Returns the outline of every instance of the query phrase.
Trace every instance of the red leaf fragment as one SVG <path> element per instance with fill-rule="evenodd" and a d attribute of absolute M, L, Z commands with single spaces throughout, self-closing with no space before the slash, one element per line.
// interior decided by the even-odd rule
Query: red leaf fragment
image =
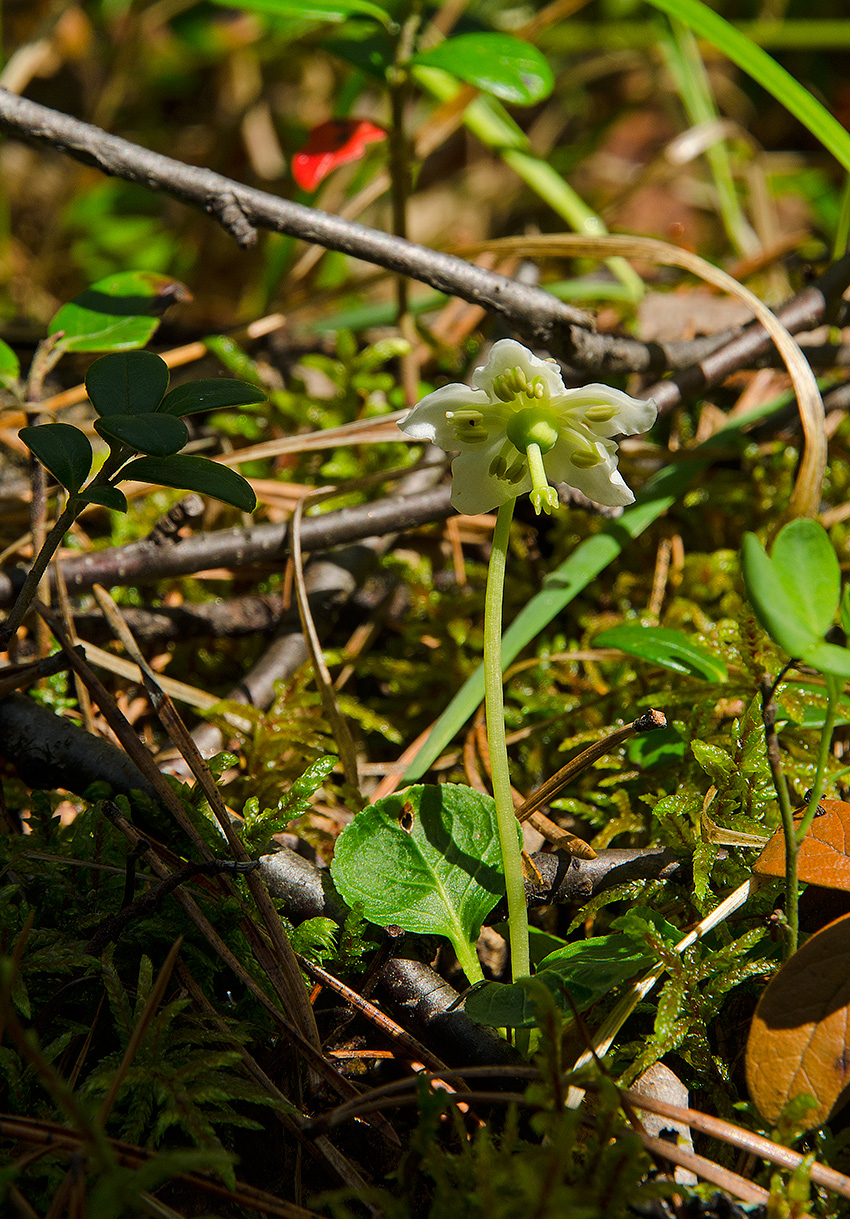
<path fill-rule="evenodd" d="M 358 160 L 363 156 L 367 145 L 387 139 L 387 132 L 366 119 L 330 119 L 311 130 L 306 145 L 292 158 L 292 173 L 297 184 L 303 189 L 313 191 L 334 169 L 343 164 Z"/>
<path fill-rule="evenodd" d="M 821 799 L 819 808 L 825 811 L 815 817 L 800 847 L 798 858 L 798 876 L 800 881 L 829 888 L 850 891 L 850 804 L 837 799 Z M 754 872 L 782 878 L 785 874 L 785 842 L 781 827 L 771 837 L 753 866 Z M 804 809 L 794 815 L 796 823 L 803 815 Z"/>

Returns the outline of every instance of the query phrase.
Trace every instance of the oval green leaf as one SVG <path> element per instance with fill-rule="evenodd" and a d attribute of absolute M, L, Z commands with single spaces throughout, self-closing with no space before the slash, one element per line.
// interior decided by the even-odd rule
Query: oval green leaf
<path fill-rule="evenodd" d="M 548 96 L 553 86 L 553 74 L 545 57 L 533 45 L 506 34 L 483 32 L 457 35 L 413 57 L 412 64 L 440 69 L 473 86 L 513 104 L 522 105 L 532 104 Z"/>
<path fill-rule="evenodd" d="M 94 408 L 101 417 L 152 413 L 159 408 L 169 384 L 169 370 L 164 360 L 156 354 L 144 351 L 130 351 L 106 355 L 93 362 L 85 378 L 86 390 Z"/>
<path fill-rule="evenodd" d="M 725 663 L 706 649 L 692 642 L 684 633 L 668 628 L 624 624 L 605 631 L 595 637 L 594 642 L 597 646 L 617 648 L 627 653 L 660 665 L 677 672 L 717 682 L 727 681 L 728 673 Z"/>
<path fill-rule="evenodd" d="M 788 594 L 775 566 L 754 534 L 745 532 L 742 542 L 742 572 L 748 596 L 756 616 L 769 635 L 792 657 L 798 657 L 821 642 L 821 638 L 799 617 L 797 607 Z"/>
<path fill-rule="evenodd" d="M 0 339 L 0 383 L 7 385 L 18 378 L 20 371 L 20 365 L 18 357 L 11 347 L 4 341 Z"/>
<path fill-rule="evenodd" d="M 167 393 L 158 408 L 161 413 L 182 416 L 201 411 L 260 403 L 266 401 L 266 394 L 258 388 L 239 380 L 228 378 L 199 380 L 179 386 Z"/>
<path fill-rule="evenodd" d="M 122 491 L 116 487 L 109 485 L 98 485 L 90 487 L 78 497 L 80 502 L 96 505 L 112 510 L 124 513 L 129 509 L 126 498 Z"/>
<path fill-rule="evenodd" d="M 331 870 L 336 887 L 350 907 L 358 906 L 369 920 L 381 926 L 396 925 L 421 934 L 442 934 L 451 941 L 462 964 L 470 959 L 484 918 L 505 893 L 494 800 L 467 787 L 446 784 L 438 786 L 414 786 L 388 797 L 361 811 L 338 838 Z"/>
<path fill-rule="evenodd" d="M 156 330 L 161 316 L 171 304 L 191 300 L 191 293 L 181 282 L 169 276 L 151 272 L 130 271 L 117 273 L 98 281 L 59 310 L 49 324 L 48 334 L 64 333 L 59 342 L 63 350 L 84 352 L 129 350 L 145 346 Z"/>
<path fill-rule="evenodd" d="M 227 467 L 204 458 L 179 454 L 171 457 L 160 458 L 148 456 L 135 459 L 122 468 L 120 477 L 193 491 L 214 497 L 245 512 L 252 512 L 256 506 L 256 497 L 249 483 L 240 475 Z"/>
<path fill-rule="evenodd" d="M 188 431 L 182 420 L 173 416 L 150 413 L 148 414 L 112 415 L 95 421 L 95 427 L 99 434 L 110 443 L 126 446 L 136 451 L 155 457 L 168 457 L 177 453 L 188 442 Z"/>
<path fill-rule="evenodd" d="M 93 457 L 92 447 L 88 439 L 79 429 L 65 423 L 50 423 L 42 425 L 23 427 L 19 433 L 20 438 L 57 481 L 72 494 L 78 491 L 90 473 Z"/>
<path fill-rule="evenodd" d="M 824 637 L 832 626 L 841 595 L 841 581 L 839 561 L 825 528 L 815 520 L 797 519 L 784 526 L 775 539 L 771 552 L 771 561 L 788 598 L 794 606 L 799 621 L 807 626 L 815 636 Z"/>

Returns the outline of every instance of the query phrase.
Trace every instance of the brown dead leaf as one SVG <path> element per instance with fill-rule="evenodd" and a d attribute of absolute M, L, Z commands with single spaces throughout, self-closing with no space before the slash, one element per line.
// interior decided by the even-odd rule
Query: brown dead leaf
<path fill-rule="evenodd" d="M 808 1110 L 805 1121 L 807 1129 L 824 1123 L 850 1080 L 850 1047 L 847 1028 L 850 1023 L 850 915 L 843 916 L 814 935 L 799 949 L 770 982 L 759 1001 L 750 1031 L 745 1062 L 750 1097 L 765 1120 L 775 1124 L 787 1102 L 806 1092 L 815 1098 L 817 1108 Z"/>
<path fill-rule="evenodd" d="M 822 799 L 819 807 L 825 811 L 815 817 L 800 847 L 798 858 L 798 875 L 800 881 L 825 887 L 850 891 L 850 804 L 834 799 Z M 785 840 L 781 827 L 772 836 L 754 864 L 754 872 L 764 875 L 785 877 Z M 795 822 L 799 822 L 805 810 L 801 810 L 795 817 Z"/>

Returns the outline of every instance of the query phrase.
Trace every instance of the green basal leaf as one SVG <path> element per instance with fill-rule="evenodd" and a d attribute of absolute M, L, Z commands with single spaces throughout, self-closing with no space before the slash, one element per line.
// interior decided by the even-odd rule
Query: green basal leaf
<path fill-rule="evenodd" d="M 59 310 L 49 324 L 48 334 L 64 333 L 60 343 L 63 350 L 85 352 L 130 350 L 144 346 L 156 331 L 161 316 L 171 304 L 192 299 L 186 286 L 172 277 L 152 272 L 131 271 L 117 273 L 98 281 Z"/>
<path fill-rule="evenodd" d="M 124 513 L 128 510 L 127 500 L 123 492 L 118 487 L 103 485 L 90 487 L 78 497 L 80 502 L 98 505 L 108 509 Z"/>
<path fill-rule="evenodd" d="M 396 925 L 419 934 L 442 934 L 451 941 L 465 970 L 474 956 L 474 945 L 485 917 L 505 893 L 494 800 L 467 787 L 446 784 L 438 786 L 414 786 L 381 800 L 361 811 L 338 838 L 331 870 L 334 883 L 349 906 L 358 906 L 369 920 L 381 926 Z"/>
<path fill-rule="evenodd" d="M 648 907 L 640 906 L 613 922 L 614 932 L 609 935 L 571 942 L 560 947 L 542 960 L 534 980 L 545 984 L 552 993 L 557 1007 L 570 1016 L 574 1007 L 581 1013 L 639 972 L 653 966 L 658 958 L 655 943 L 675 943 L 679 936 L 677 929 Z M 493 1027 L 531 1027 L 534 1023 L 535 1003 L 523 983 L 505 984 L 488 982 L 472 991 L 466 998 L 465 1011 L 470 1018 Z"/>
<path fill-rule="evenodd" d="M 777 536 L 771 550 L 771 561 L 789 600 L 794 606 L 798 619 L 816 636 L 823 637 L 831 629 L 841 594 L 841 579 L 839 562 L 826 530 L 815 520 L 797 519 L 784 526 Z"/>
<path fill-rule="evenodd" d="M 436 46 L 413 57 L 412 64 L 441 69 L 464 82 L 513 104 L 530 105 L 548 96 L 554 84 L 552 71 L 546 59 L 536 47 L 510 35 L 490 32 L 460 34 L 445 40 Z"/>
<path fill-rule="evenodd" d="M 594 642 L 596 646 L 613 647 L 640 658 L 663 666 L 674 671 L 716 682 L 727 681 L 728 673 L 725 663 L 704 648 L 694 643 L 682 632 L 673 629 L 632 624 L 625 624 L 605 631 L 595 637 Z"/>
<path fill-rule="evenodd" d="M 158 409 L 161 413 L 182 416 L 201 411 L 266 402 L 266 394 L 260 389 L 241 381 L 229 378 L 221 378 L 195 381 L 177 387 L 166 394 Z"/>
<path fill-rule="evenodd" d="M 159 409 L 169 384 L 169 371 L 165 361 L 155 354 L 143 350 L 103 356 L 92 364 L 87 373 L 85 381 L 87 393 L 99 416 L 150 414 Z"/>
<path fill-rule="evenodd" d="M 799 657 L 819 642 L 818 636 L 800 619 L 796 605 L 790 598 L 775 566 L 754 534 L 745 532 L 742 542 L 742 572 L 748 596 L 757 617 L 770 636 L 792 657 Z"/>
<path fill-rule="evenodd" d="M 20 369 L 20 365 L 18 357 L 11 347 L 4 341 L 0 339 L 0 383 L 9 384 L 14 381 L 19 377 Z"/>
<path fill-rule="evenodd" d="M 162 458 L 148 456 L 135 459 L 122 468 L 121 475 L 123 479 L 131 479 L 198 492 L 217 498 L 245 512 L 252 512 L 256 506 L 256 497 L 249 483 L 240 475 L 227 467 L 204 458 L 180 454 Z"/>
<path fill-rule="evenodd" d="M 531 1028 L 536 1024 L 537 1001 L 523 981 L 512 984 L 506 984 L 487 981 L 472 989 L 466 996 L 464 1003 L 464 1011 L 469 1018 L 480 1024 L 495 1028 Z M 565 995 L 565 984 L 563 978 L 555 971 L 541 971 L 534 975 L 533 982 L 546 987 L 560 1010 L 573 1014 Z M 579 985 L 571 995 L 578 1011 L 584 1010 L 593 1003 Z"/>
<path fill-rule="evenodd" d="M 266 14 L 276 16 L 323 22 L 341 22 L 352 16 L 370 17 L 388 26 L 392 21 L 386 10 L 368 0 L 235 0 L 214 0 L 216 4 L 221 4 L 231 9 L 240 8 L 246 11 Z"/>
<path fill-rule="evenodd" d="M 50 423 L 41 425 L 24 427 L 19 432 L 20 438 L 57 481 L 71 493 L 76 493 L 88 477 L 93 462 L 93 451 L 88 439 L 78 428 L 62 423 Z"/>
<path fill-rule="evenodd" d="M 95 421 L 95 428 L 102 437 L 112 444 L 124 445 L 133 450 L 156 457 L 168 457 L 179 452 L 188 441 L 188 430 L 182 420 L 174 416 L 149 413 L 145 414 L 110 415 Z"/>

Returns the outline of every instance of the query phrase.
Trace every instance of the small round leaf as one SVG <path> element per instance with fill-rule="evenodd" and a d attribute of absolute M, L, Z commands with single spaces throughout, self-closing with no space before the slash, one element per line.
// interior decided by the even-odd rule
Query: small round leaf
<path fill-rule="evenodd" d="M 96 411 L 101 417 L 152 413 L 158 409 L 168 388 L 169 372 L 166 363 L 156 354 L 144 351 L 131 351 L 106 355 L 95 361 L 88 370 L 85 381 L 87 393 Z"/>
<path fill-rule="evenodd" d="M 122 491 L 116 487 L 109 485 L 96 485 L 88 489 L 79 496 L 79 502 L 101 506 L 112 510 L 124 513 L 129 509 L 126 498 Z"/>
<path fill-rule="evenodd" d="M 135 459 L 122 468 L 121 475 L 123 479 L 131 479 L 188 490 L 209 495 L 246 512 L 252 512 L 256 506 L 256 497 L 249 483 L 239 474 L 227 467 L 204 458 L 187 455 L 177 455 L 164 458 L 146 457 Z"/>
<path fill-rule="evenodd" d="M 57 312 L 49 324 L 48 333 L 52 335 L 62 331 L 61 346 L 65 351 L 121 351 L 143 347 L 158 328 L 160 317 L 171 304 L 191 300 L 191 293 L 181 282 L 169 276 L 147 271 L 127 271 L 109 276 L 95 283 Z"/>
<path fill-rule="evenodd" d="M 168 457 L 177 453 L 188 442 L 188 431 L 182 420 L 173 416 L 150 413 L 149 414 L 113 415 L 95 421 L 95 427 L 99 434 L 110 443 L 122 445 L 154 457 Z"/>
<path fill-rule="evenodd" d="M 417 65 L 438 68 L 483 91 L 517 105 L 530 105 L 548 96 L 553 86 L 553 74 L 546 59 L 536 47 L 510 35 L 490 32 L 460 34 L 414 56 L 412 62 Z"/>
<path fill-rule="evenodd" d="M 266 401 L 266 394 L 261 390 L 240 380 L 227 378 L 201 380 L 181 385 L 166 394 L 158 409 L 160 413 L 181 416 L 201 411 L 260 403 Z"/>
<path fill-rule="evenodd" d="M 78 429 L 62 422 L 21 428 L 19 437 L 60 484 L 73 494 L 79 490 L 90 472 L 93 458 L 92 448 L 88 438 Z"/>

